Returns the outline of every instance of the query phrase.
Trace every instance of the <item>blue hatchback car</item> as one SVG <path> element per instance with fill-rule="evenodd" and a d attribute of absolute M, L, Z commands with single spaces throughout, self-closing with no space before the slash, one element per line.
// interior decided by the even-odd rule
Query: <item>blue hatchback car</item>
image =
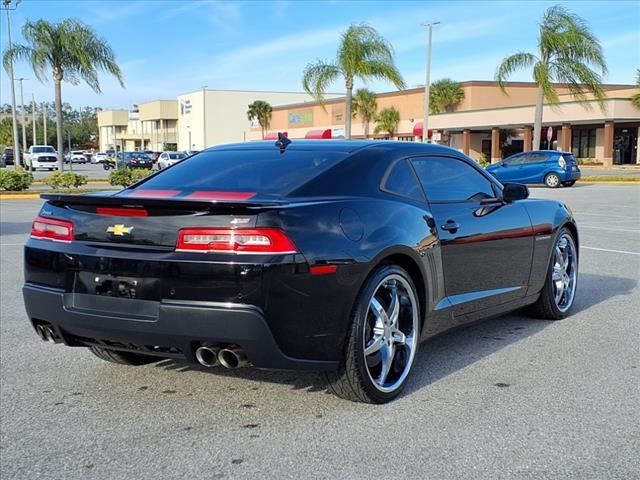
<path fill-rule="evenodd" d="M 582 176 L 577 163 L 571 153 L 551 150 L 539 150 L 515 154 L 495 164 L 486 167 L 486 170 L 494 176 L 502 183 L 544 184 L 548 187 L 555 188 L 562 186 L 572 186 Z"/>

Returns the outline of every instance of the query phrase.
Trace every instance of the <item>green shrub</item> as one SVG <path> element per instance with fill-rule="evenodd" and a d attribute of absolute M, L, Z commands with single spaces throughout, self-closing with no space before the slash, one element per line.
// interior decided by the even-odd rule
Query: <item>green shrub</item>
<path fill-rule="evenodd" d="M 581 165 L 588 164 L 586 165 L 591 164 L 602 163 L 596 158 L 578 158 L 576 159 L 578 163 L 579 164 Z"/>
<path fill-rule="evenodd" d="M 122 168 L 111 171 L 108 178 L 110 185 L 127 187 L 145 178 L 154 172 L 150 169 L 133 169 Z"/>
<path fill-rule="evenodd" d="M 88 176 L 79 174 L 72 172 L 56 172 L 51 174 L 44 179 L 44 183 L 55 189 L 66 189 L 77 188 L 88 183 Z"/>
<path fill-rule="evenodd" d="M 132 169 L 131 172 L 132 184 L 137 182 L 147 177 L 153 173 L 153 169 Z"/>
<path fill-rule="evenodd" d="M 2 169 L 0 172 L 0 189 L 11 191 L 21 191 L 29 188 L 29 187 L 33 181 L 33 176 L 28 172 L 22 169 Z"/>
<path fill-rule="evenodd" d="M 481 153 L 476 160 L 478 164 L 484 168 L 490 164 L 490 163 L 487 158 L 487 156 L 483 153 Z"/>

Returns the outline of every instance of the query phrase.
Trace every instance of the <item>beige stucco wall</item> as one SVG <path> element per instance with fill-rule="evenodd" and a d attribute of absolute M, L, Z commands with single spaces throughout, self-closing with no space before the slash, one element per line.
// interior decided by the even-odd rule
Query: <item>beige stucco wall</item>
<path fill-rule="evenodd" d="M 178 116 L 178 100 L 155 100 L 157 101 L 148 102 L 140 104 L 139 107 L 140 120 L 144 121 L 164 119 L 168 120 L 170 119 L 177 120 Z"/>
<path fill-rule="evenodd" d="M 265 100 L 273 106 L 295 103 L 307 102 L 311 105 L 312 98 L 307 93 L 286 92 L 228 91 L 214 90 L 200 90 L 178 96 L 178 150 L 189 149 L 189 132 L 191 132 L 191 149 L 197 150 L 210 146 L 221 144 L 247 141 L 252 138 L 252 129 L 258 139 L 261 130 L 251 128 L 251 124 L 247 117 L 248 105 L 257 100 Z M 191 109 L 187 112 L 184 108 L 185 102 L 189 102 Z M 284 121 L 285 117 L 280 114 L 279 121 Z M 327 95 L 329 99 L 337 95 Z M 272 123 L 277 121 L 272 117 Z"/>
<path fill-rule="evenodd" d="M 125 109 L 116 109 L 114 110 L 104 110 L 97 113 L 98 127 L 115 125 L 126 126 L 129 119 L 129 111 Z"/>
<path fill-rule="evenodd" d="M 604 128 L 597 128 L 596 131 L 596 141 L 595 152 L 596 158 L 600 159 L 601 161 L 604 157 Z"/>

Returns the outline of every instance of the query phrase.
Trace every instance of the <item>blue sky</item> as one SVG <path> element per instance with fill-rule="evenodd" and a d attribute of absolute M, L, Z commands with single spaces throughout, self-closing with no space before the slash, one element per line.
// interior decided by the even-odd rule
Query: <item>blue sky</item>
<path fill-rule="evenodd" d="M 341 33 L 350 23 L 367 22 L 375 28 L 394 45 L 397 63 L 409 87 L 424 84 L 426 35 L 421 23 L 437 20 L 443 22 L 434 29 L 432 80 L 447 77 L 459 80 L 492 80 L 496 65 L 505 55 L 520 50 L 535 51 L 538 21 L 547 6 L 562 3 L 587 20 L 603 45 L 609 66 L 608 83 L 633 83 L 635 69 L 640 67 L 640 1 L 508 2 L 355 1 L 351 2 L 329 1 L 247 1 L 227 2 L 200 0 L 191 1 L 143 0 L 99 1 L 81 0 L 24 0 L 12 15 L 13 42 L 22 42 L 20 31 L 23 21 L 42 18 L 54 21 L 73 16 L 93 26 L 113 46 L 125 77 L 125 90 L 109 77 L 102 77 L 103 95 L 97 95 L 85 86 L 63 85 L 63 99 L 76 106 L 129 107 L 133 104 L 160 98 L 174 98 L 178 94 L 201 88 L 300 91 L 302 70 L 307 63 L 318 58 L 333 59 Z M 30 98 L 33 90 L 38 100 L 53 101 L 53 85 L 38 83 L 26 65 L 17 63 L 14 75 L 31 79 L 25 83 L 25 97 Z M 8 76 L 2 71 L 0 102 L 9 103 Z M 376 82 L 365 85 L 377 91 L 392 90 L 388 84 Z M 1 26 L 2 50 L 8 46 L 4 14 Z M 513 80 L 529 80 L 530 72 L 514 75 Z M 336 84 L 330 91 L 343 92 L 343 84 Z"/>

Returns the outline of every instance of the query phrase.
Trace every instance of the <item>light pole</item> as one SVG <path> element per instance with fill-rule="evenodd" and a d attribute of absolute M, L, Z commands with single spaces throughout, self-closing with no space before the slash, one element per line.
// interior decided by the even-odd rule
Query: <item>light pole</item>
<path fill-rule="evenodd" d="M 17 119 L 16 110 L 16 106 L 15 89 L 13 67 L 13 60 L 10 56 L 8 67 L 8 74 L 10 79 L 11 87 L 12 111 L 13 133 L 14 159 L 14 167 L 17 168 L 21 165 L 20 144 L 19 146 Z M 12 45 L 10 23 L 10 17 L 9 12 L 16 9 L 21 0 L 13 0 L 14 6 L 11 8 L 12 0 L 2 0 L 2 8 L 6 11 L 8 46 L 9 50 L 12 50 Z"/>
<path fill-rule="evenodd" d="M 19 81 L 20 83 L 21 113 L 22 133 L 22 148 L 26 150 L 27 146 L 26 137 L 26 125 L 24 107 L 23 83 L 26 79 L 22 77 L 18 78 L 14 78 L 14 81 Z"/>
<path fill-rule="evenodd" d="M 33 128 L 32 135 L 32 144 L 35 145 L 37 144 L 36 117 L 36 111 L 37 113 L 35 98 L 35 94 L 36 93 L 32 92 L 32 130 Z"/>
<path fill-rule="evenodd" d="M 432 40 L 432 29 L 434 25 L 440 24 L 440 21 L 424 24 L 421 25 L 427 27 L 428 31 L 428 42 L 426 64 L 426 75 L 424 99 L 424 114 L 423 131 L 422 140 L 425 144 L 428 140 L 428 133 L 430 90 L 430 76 L 431 62 Z"/>
<path fill-rule="evenodd" d="M 48 145 L 47 136 L 47 106 L 46 102 L 44 102 L 43 107 L 43 145 Z"/>

